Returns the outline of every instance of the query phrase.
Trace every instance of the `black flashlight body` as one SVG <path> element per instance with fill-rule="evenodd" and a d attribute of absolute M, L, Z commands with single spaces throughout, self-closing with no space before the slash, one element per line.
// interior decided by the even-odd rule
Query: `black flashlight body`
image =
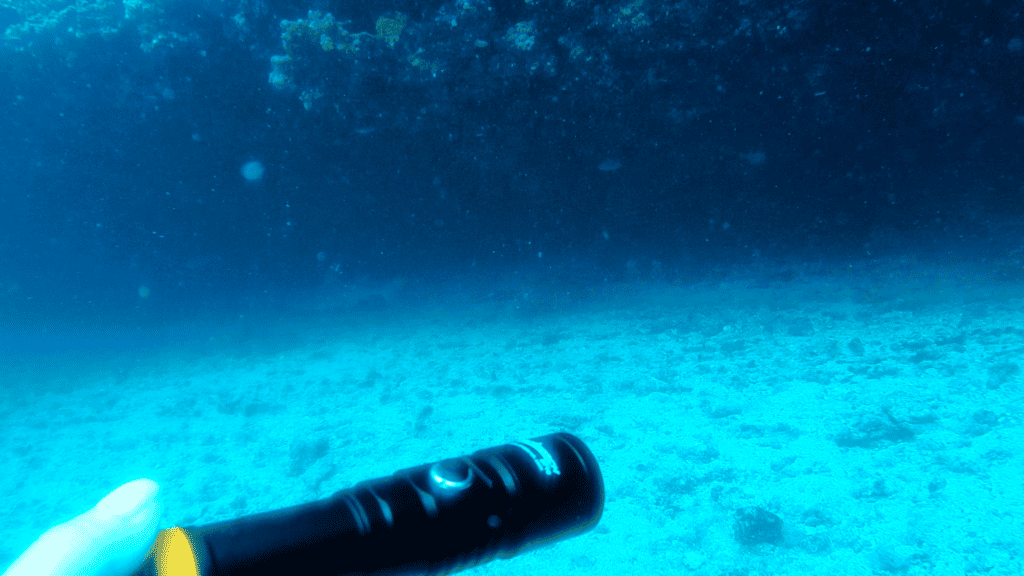
<path fill-rule="evenodd" d="M 392 476 L 363 482 L 320 501 L 208 525 L 179 529 L 187 538 L 198 576 L 245 576 L 295 574 L 303 576 L 441 574 L 467 568 L 497 557 L 509 558 L 526 549 L 579 534 L 595 526 L 602 515 L 604 499 L 603 480 L 595 457 L 581 440 L 567 433 L 559 433 L 482 450 L 469 455 L 402 470 Z M 137 575 L 174 576 L 191 572 L 167 566 L 180 566 L 180 562 L 162 561 L 159 540 Z"/>

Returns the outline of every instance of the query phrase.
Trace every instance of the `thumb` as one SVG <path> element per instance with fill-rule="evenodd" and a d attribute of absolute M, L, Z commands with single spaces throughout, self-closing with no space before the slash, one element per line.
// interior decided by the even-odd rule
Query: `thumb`
<path fill-rule="evenodd" d="M 161 510 L 158 485 L 150 479 L 139 479 L 123 485 L 104 497 L 93 509 L 46 531 L 2 576 L 128 576 L 142 564 L 156 536 Z"/>

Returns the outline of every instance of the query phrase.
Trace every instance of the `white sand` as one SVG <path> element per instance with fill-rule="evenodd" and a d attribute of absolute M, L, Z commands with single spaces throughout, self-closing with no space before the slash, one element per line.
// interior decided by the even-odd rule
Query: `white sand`
<path fill-rule="evenodd" d="M 778 280 L 757 275 L 692 285 L 641 283 L 604 289 L 584 304 L 557 311 L 577 296 L 562 294 L 547 314 L 522 313 L 525 306 L 545 310 L 527 293 L 457 311 L 432 307 L 378 317 L 273 351 L 181 353 L 170 345 L 113 376 L 100 374 L 71 390 L 36 395 L 6 394 L 1 404 L 0 567 L 5 567 L 46 528 L 90 508 L 111 489 L 133 478 L 150 477 L 163 486 L 164 526 L 206 523 L 305 502 L 402 468 L 554 431 L 570 431 L 586 441 L 600 461 L 608 491 L 604 517 L 596 530 L 551 547 L 473 569 L 475 574 L 672 574 L 735 575 L 957 574 L 1018 575 L 1024 572 L 1024 437 L 1021 420 L 1024 407 L 1024 292 L 1019 285 L 986 280 L 984 274 L 910 264 L 819 275 L 797 273 Z M 736 510 L 758 505 L 782 518 L 787 529 L 780 545 L 742 546 L 734 536 Z"/>

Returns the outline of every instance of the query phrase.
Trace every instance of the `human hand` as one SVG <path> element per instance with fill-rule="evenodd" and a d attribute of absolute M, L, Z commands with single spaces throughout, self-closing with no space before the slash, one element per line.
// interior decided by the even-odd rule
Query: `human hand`
<path fill-rule="evenodd" d="M 141 566 L 155 540 L 161 513 L 158 485 L 153 480 L 139 479 L 120 486 L 105 497 L 93 509 L 47 531 L 38 539 L 1 576 L 128 576 Z"/>

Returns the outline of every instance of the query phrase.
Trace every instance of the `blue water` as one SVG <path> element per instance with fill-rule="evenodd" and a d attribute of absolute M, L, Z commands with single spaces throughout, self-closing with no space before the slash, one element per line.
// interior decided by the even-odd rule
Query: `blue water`
<path fill-rule="evenodd" d="M 471 569 L 470 574 L 692 574 L 705 576 L 1022 573 L 1024 329 L 1024 129 L 1022 16 L 999 3 L 937 8 L 897 3 L 578 1 L 223 2 L 29 3 L 10 1 L 0 12 L 0 303 L 0 567 L 5 569 L 46 529 L 83 513 L 123 482 L 147 477 L 161 484 L 162 528 L 203 525 L 308 502 L 408 467 L 563 430 L 579 436 L 598 457 L 607 492 L 603 518 L 585 535 Z"/>

